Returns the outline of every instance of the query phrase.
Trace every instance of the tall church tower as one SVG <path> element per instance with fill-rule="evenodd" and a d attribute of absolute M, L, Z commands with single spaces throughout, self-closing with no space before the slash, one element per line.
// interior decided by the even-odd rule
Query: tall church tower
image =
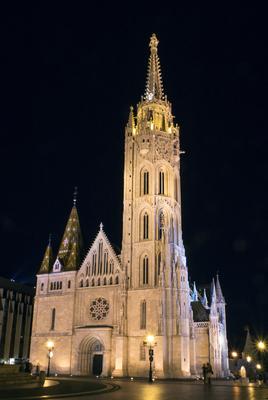
<path fill-rule="evenodd" d="M 190 375 L 190 354 L 189 323 L 190 313 L 188 277 L 181 230 L 180 161 L 179 127 L 174 124 L 171 105 L 164 94 L 158 52 L 158 40 L 154 33 L 149 41 L 150 53 L 145 93 L 137 107 L 137 116 L 131 107 L 128 123 L 125 132 L 124 198 L 123 216 L 122 267 L 127 271 L 128 281 L 128 316 L 133 315 L 128 321 L 129 365 L 129 374 L 138 375 L 142 373 L 142 343 L 147 333 L 155 335 L 157 341 L 155 363 L 155 369 L 158 376 Z M 139 343 L 141 347 L 141 354 L 136 354 Z M 147 365 L 143 363 L 146 370 Z"/>

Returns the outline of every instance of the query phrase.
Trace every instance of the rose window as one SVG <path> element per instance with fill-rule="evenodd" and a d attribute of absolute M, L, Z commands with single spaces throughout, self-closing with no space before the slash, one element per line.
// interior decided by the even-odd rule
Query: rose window
<path fill-rule="evenodd" d="M 109 312 L 109 304 L 108 300 L 105 299 L 100 297 L 93 300 L 90 305 L 90 315 L 92 319 L 97 320 L 101 320 L 105 318 L 106 318 Z"/>

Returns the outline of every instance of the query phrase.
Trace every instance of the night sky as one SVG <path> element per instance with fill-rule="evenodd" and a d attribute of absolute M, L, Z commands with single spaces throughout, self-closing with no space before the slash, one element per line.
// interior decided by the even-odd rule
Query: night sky
<path fill-rule="evenodd" d="M 218 270 L 227 304 L 228 330 L 230 345 L 235 346 L 244 335 L 244 327 L 248 324 L 257 335 L 268 334 L 268 258 L 267 121 L 267 69 L 266 12 L 255 5 L 238 7 L 202 6 L 195 8 L 177 7 L 145 9 L 133 3 L 124 9 L 108 8 L 103 4 L 78 6 L 76 2 L 53 2 L 53 6 L 44 3 L 30 9 L 24 4 L 1 13 L 1 138 L 0 155 L 1 177 L 0 215 L 1 257 L 0 275 L 23 282 L 32 282 L 40 265 L 50 232 L 53 236 L 53 249 L 57 251 L 72 205 L 73 187 L 78 186 L 78 209 L 86 250 L 94 239 L 101 221 L 108 236 L 118 252 L 121 247 L 124 131 L 130 105 L 136 105 L 144 92 L 149 51 L 148 45 L 150 36 L 155 31 L 159 40 L 159 52 L 165 93 L 173 105 L 173 112 L 181 129 L 181 148 L 186 151 L 181 161 L 183 236 L 191 280 L 201 284 L 209 283 Z"/>

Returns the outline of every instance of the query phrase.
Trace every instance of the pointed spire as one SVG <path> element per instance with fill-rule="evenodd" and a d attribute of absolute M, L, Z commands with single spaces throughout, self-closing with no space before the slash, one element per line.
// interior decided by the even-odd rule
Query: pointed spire
<path fill-rule="evenodd" d="M 225 303 L 225 299 L 224 298 L 221 287 L 219 280 L 219 276 L 217 273 L 216 278 L 216 290 L 217 302 L 220 303 Z"/>
<path fill-rule="evenodd" d="M 62 265 L 62 270 L 76 270 L 79 266 L 81 260 L 82 242 L 82 236 L 80 226 L 79 218 L 76 206 L 77 188 L 74 197 L 74 204 L 71 211 L 65 230 L 60 246 L 57 257 Z"/>
<path fill-rule="evenodd" d="M 145 95 L 145 101 L 160 100 L 164 100 L 164 93 L 161 74 L 160 62 L 157 51 L 157 47 L 159 42 L 155 34 L 152 34 L 149 45 L 150 49 L 150 54 L 148 66 L 148 71 L 146 84 Z"/>
<path fill-rule="evenodd" d="M 243 358 L 247 358 L 245 357 L 250 356 L 252 357 L 255 355 L 256 351 L 256 346 L 254 346 L 254 342 L 252 339 L 249 329 L 249 327 L 246 327 L 245 329 L 247 333 L 246 336 L 245 344 L 242 353 Z"/>
<path fill-rule="evenodd" d="M 135 129 L 135 122 L 134 117 L 133 106 L 131 106 L 130 109 L 128 121 L 128 127 L 133 129 L 134 127 Z"/>
<path fill-rule="evenodd" d="M 203 306 L 207 309 L 208 307 L 208 301 L 206 293 L 206 289 L 204 287 L 202 301 Z"/>
<path fill-rule="evenodd" d="M 38 272 L 38 274 L 46 274 L 50 272 L 52 268 L 53 262 L 53 257 L 51 243 L 51 233 L 49 236 L 48 244 L 42 261 L 41 266 Z"/>
<path fill-rule="evenodd" d="M 216 291 L 214 278 L 213 278 L 211 286 L 211 297 L 210 312 L 210 316 L 212 316 L 214 317 L 218 315 L 217 311 L 217 307 L 216 300 L 217 300 L 216 295 Z"/>
<path fill-rule="evenodd" d="M 193 286 L 192 301 L 198 301 L 198 294 L 195 282 L 194 282 Z"/>

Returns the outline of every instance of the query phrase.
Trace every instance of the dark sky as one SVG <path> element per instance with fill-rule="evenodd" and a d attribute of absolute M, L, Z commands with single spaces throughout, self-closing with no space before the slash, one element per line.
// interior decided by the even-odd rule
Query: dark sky
<path fill-rule="evenodd" d="M 1 275 L 25 282 L 33 280 L 41 261 L 49 233 L 53 233 L 53 246 L 56 253 L 72 204 L 73 187 L 77 185 L 79 189 L 78 207 L 85 244 L 87 249 L 96 235 L 101 220 L 112 243 L 121 248 L 124 131 L 130 104 L 136 105 L 144 91 L 147 66 L 149 37 L 154 31 L 160 40 L 159 49 L 165 92 L 173 105 L 173 112 L 181 128 L 181 148 L 187 152 L 182 158 L 182 191 L 183 235 L 191 279 L 203 284 L 209 281 L 219 271 L 227 306 L 229 338 L 234 346 L 248 323 L 257 334 L 268 333 L 267 307 L 268 263 L 267 166 L 267 67 L 266 12 L 251 3 L 251 7 L 223 6 L 189 8 L 182 6 L 158 9 L 158 14 L 132 3 L 124 9 L 114 7 L 108 8 L 103 4 L 78 6 L 76 2 L 53 2 L 53 6 L 43 2 L 43 6 L 38 5 L 32 8 L 12 3 L 12 8 L 1 13 L 1 136 L 0 157 L 2 193 L 0 197 Z"/>

